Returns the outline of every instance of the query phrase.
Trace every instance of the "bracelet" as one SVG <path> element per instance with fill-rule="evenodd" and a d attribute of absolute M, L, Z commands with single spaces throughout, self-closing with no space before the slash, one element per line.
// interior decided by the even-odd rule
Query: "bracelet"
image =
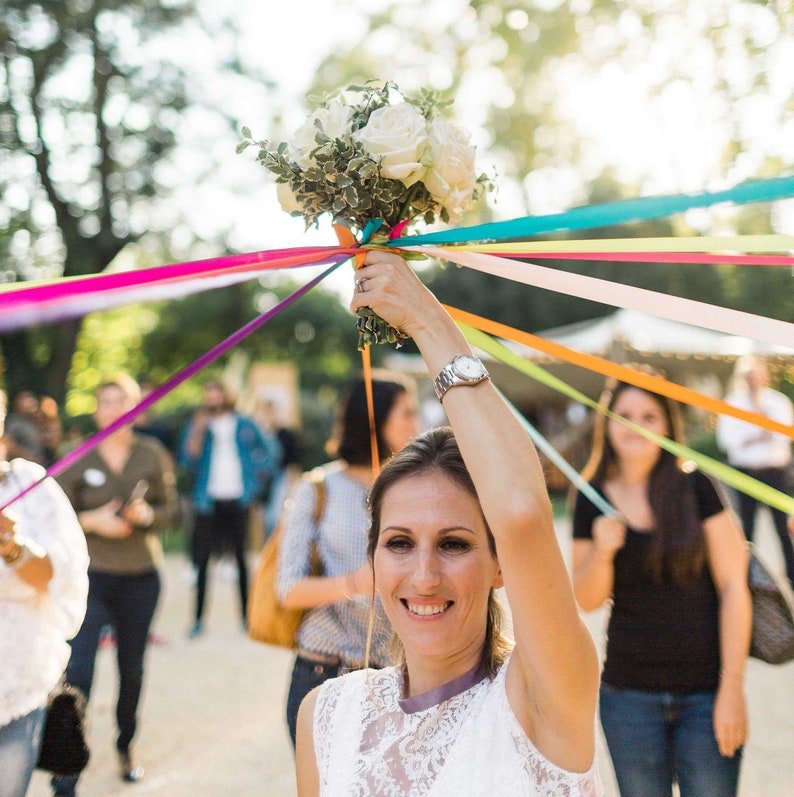
<path fill-rule="evenodd" d="M 25 550 L 25 546 L 17 541 L 15 541 L 14 546 L 10 551 L 2 555 L 3 560 L 7 565 L 11 566 L 15 565 L 22 556 Z"/>
<path fill-rule="evenodd" d="M 343 575 L 343 580 L 342 593 L 345 599 L 349 601 L 353 599 L 353 595 L 349 593 L 350 583 L 350 573 Z"/>

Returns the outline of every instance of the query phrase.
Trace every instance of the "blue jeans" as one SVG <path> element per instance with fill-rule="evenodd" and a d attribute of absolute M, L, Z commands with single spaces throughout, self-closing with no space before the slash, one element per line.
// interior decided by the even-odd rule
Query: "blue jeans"
<path fill-rule="evenodd" d="M 37 761 L 46 708 L 41 707 L 0 727 L 0 797 L 25 797 L 33 771 Z"/>
<path fill-rule="evenodd" d="M 338 677 L 342 664 L 326 664 L 310 660 L 299 655 L 295 660 L 288 694 L 286 714 L 288 727 L 293 746 L 296 744 L 296 727 L 298 711 L 302 701 L 310 691 L 331 678 Z"/>
<path fill-rule="evenodd" d="M 681 797 L 734 797 L 737 793 L 742 750 L 731 757 L 721 756 L 713 731 L 714 693 L 697 693 L 681 695 L 618 689 L 602 683 L 600 695 L 601 721 L 615 770 L 621 797 L 670 797 L 674 781 L 678 783 Z"/>

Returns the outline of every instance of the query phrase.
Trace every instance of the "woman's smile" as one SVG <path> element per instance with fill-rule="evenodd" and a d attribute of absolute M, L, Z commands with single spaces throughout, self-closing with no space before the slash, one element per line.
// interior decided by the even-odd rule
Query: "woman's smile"
<path fill-rule="evenodd" d="M 478 503 L 472 495 L 441 472 L 432 471 L 402 479 L 391 486 L 383 498 L 379 538 L 374 557 L 375 583 L 388 617 L 407 651 L 436 655 L 452 654 L 462 647 L 479 646 L 484 638 L 489 594 L 500 578 L 499 567 L 490 547 L 487 529 Z"/>
<path fill-rule="evenodd" d="M 442 614 L 446 613 L 449 608 L 453 605 L 452 601 L 425 603 L 407 599 L 400 599 L 410 614 L 419 616 L 423 618 L 432 617 L 437 617 Z"/>

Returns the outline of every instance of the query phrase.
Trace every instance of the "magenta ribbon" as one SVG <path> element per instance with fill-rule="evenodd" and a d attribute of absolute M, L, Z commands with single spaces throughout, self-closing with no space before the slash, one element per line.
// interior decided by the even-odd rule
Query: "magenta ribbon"
<path fill-rule="evenodd" d="M 154 301 L 168 297 L 168 289 L 193 280 L 192 287 L 184 290 L 196 291 L 195 285 L 202 280 L 222 280 L 239 281 L 250 278 L 251 272 L 309 265 L 318 265 L 335 261 L 339 255 L 350 255 L 353 251 L 334 247 L 304 247 L 242 254 L 116 273 L 67 278 L 47 284 L 10 286 L 0 290 L 0 332 L 5 332 L 35 323 L 50 323 L 85 314 L 92 311 L 108 309 L 119 301 L 107 297 L 123 297 L 122 303 L 131 303 L 130 295 L 135 295 L 134 301 Z"/>
<path fill-rule="evenodd" d="M 47 478 L 58 476 L 111 435 L 131 422 L 169 392 L 193 376 L 232 348 L 316 285 L 331 273 L 342 263 L 349 259 L 347 253 L 332 257 L 336 262 L 322 273 L 299 288 L 272 308 L 247 324 L 173 376 L 146 397 L 137 405 L 108 426 L 91 437 L 50 467 L 42 477 L 25 488 L 0 507 L 2 511 L 27 494 Z"/>

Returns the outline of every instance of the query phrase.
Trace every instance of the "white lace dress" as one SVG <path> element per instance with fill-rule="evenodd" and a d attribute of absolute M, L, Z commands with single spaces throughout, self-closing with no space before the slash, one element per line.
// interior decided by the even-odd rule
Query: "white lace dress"
<path fill-rule="evenodd" d="M 3 664 L 0 682 L 0 727 L 44 705 L 50 690 L 59 681 L 70 655 L 68 641 L 79 631 L 86 609 L 88 556 L 85 535 L 67 498 L 54 480 L 47 479 L 9 507 L 5 512 L 17 521 L 17 532 L 34 540 L 47 551 L 54 571 L 46 592 L 39 592 L 20 578 L 12 567 L 0 560 L 0 660 Z M 45 474 L 39 465 L 16 458 L 6 474 L 0 465 L 0 506 L 13 498 Z M 2 773 L 0 773 L 0 793 L 2 793 Z"/>
<path fill-rule="evenodd" d="M 402 701 L 402 676 L 399 668 L 354 672 L 323 684 L 314 714 L 314 735 L 321 797 L 462 797 L 595 797 L 602 794 L 594 763 L 586 774 L 565 771 L 546 760 L 528 739 L 509 705 L 505 688 L 506 664 L 492 681 L 473 671 L 431 693 Z"/>

